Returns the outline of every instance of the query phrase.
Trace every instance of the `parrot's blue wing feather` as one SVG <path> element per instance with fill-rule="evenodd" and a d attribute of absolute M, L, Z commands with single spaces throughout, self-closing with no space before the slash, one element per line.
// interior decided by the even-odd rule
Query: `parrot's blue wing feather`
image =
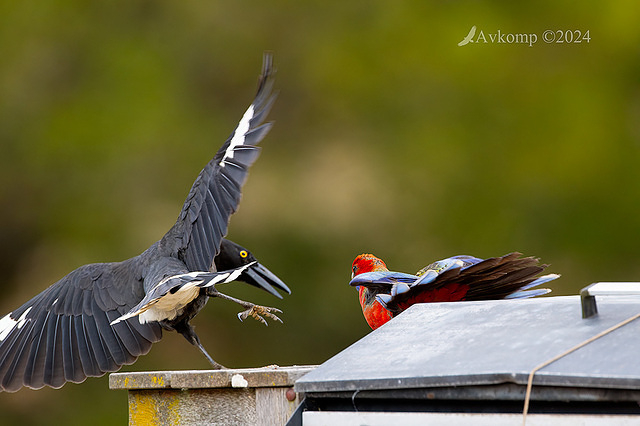
<path fill-rule="evenodd" d="M 560 277 L 560 275 L 558 274 L 550 274 L 542 276 L 541 276 L 525 286 L 524 286 L 519 290 L 527 290 L 546 283 L 550 281 L 554 280 Z"/>
<path fill-rule="evenodd" d="M 375 272 L 369 272 L 360 274 L 351 280 L 349 284 L 350 286 L 371 285 L 391 285 L 399 283 L 413 284 L 418 278 L 417 276 L 409 274 L 390 271 L 379 271 Z"/>
<path fill-rule="evenodd" d="M 561 277 L 557 274 L 549 274 L 540 277 L 536 279 L 530 283 L 522 287 L 516 292 L 509 295 L 504 298 L 507 299 L 518 299 L 534 297 L 546 294 L 552 291 L 546 288 L 532 290 L 528 290 L 551 281 Z"/>
<path fill-rule="evenodd" d="M 437 261 L 422 269 L 416 274 L 420 277 L 415 281 L 414 285 L 423 285 L 432 283 L 441 275 L 448 271 L 456 270 L 461 270 L 465 265 L 465 258 L 471 258 L 471 256 L 456 256 Z"/>
<path fill-rule="evenodd" d="M 503 298 L 506 299 L 521 299 L 534 297 L 550 293 L 552 289 L 548 289 L 544 288 L 545 289 L 540 289 L 525 291 L 519 291 L 511 294 Z"/>
<path fill-rule="evenodd" d="M 483 261 L 484 260 L 473 256 L 465 255 L 460 255 L 458 256 L 453 256 L 448 259 L 454 259 L 461 260 L 463 261 L 463 265 L 462 270 L 479 263 Z"/>

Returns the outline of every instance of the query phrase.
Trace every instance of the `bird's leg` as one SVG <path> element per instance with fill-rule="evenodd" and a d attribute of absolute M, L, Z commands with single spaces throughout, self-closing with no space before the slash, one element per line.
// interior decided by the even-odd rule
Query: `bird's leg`
<path fill-rule="evenodd" d="M 207 294 L 211 297 L 216 297 L 234 302 L 245 308 L 245 311 L 238 313 L 238 317 L 242 322 L 249 316 L 251 316 L 258 321 L 266 325 L 268 325 L 267 321 L 262 317 L 264 316 L 283 323 L 281 319 L 272 312 L 282 313 L 282 311 L 276 308 L 258 305 L 229 296 L 219 292 L 214 288 L 208 288 Z"/>
<path fill-rule="evenodd" d="M 195 344 L 196 348 L 197 346 L 203 354 L 211 364 L 213 369 L 217 370 L 221 369 L 225 369 L 227 368 L 218 363 L 212 359 L 212 358 L 204 348 L 200 342 L 199 341 Z"/>
<path fill-rule="evenodd" d="M 211 364 L 213 369 L 219 370 L 220 369 L 226 369 L 226 367 L 216 362 L 208 353 L 202 345 L 192 326 L 187 323 L 179 323 L 174 329 L 181 334 L 188 341 L 199 349 Z"/>

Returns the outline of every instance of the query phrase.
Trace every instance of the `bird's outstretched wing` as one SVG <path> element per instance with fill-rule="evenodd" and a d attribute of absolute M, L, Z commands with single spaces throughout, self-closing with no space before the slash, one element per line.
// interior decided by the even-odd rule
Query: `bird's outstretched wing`
<path fill-rule="evenodd" d="M 214 157 L 203 169 L 192 186 L 176 223 L 163 239 L 173 250 L 175 255 L 186 264 L 189 271 L 207 271 L 214 268 L 213 259 L 218 254 L 222 239 L 227 233 L 229 218 L 237 209 L 241 196 L 241 189 L 247 177 L 249 168 L 256 160 L 259 154 L 260 148 L 256 146 L 270 129 L 272 123 L 263 123 L 276 97 L 272 92 L 274 73 L 271 54 L 265 53 L 263 61 L 263 67 L 256 97 L 245 113 L 234 131 Z"/>
<path fill-rule="evenodd" d="M 98 377 L 106 373 L 119 370 L 123 365 L 133 363 L 138 357 L 147 353 L 154 342 L 159 341 L 163 332 L 157 323 L 141 324 L 136 320 L 124 321 L 112 326 L 110 322 L 129 310 L 143 296 L 141 278 L 136 272 L 134 258 L 124 262 L 86 265 L 75 270 L 0 320 L 0 390 L 14 392 L 25 386 L 38 389 L 46 385 L 58 388 L 68 381 L 78 383 L 89 377 Z"/>

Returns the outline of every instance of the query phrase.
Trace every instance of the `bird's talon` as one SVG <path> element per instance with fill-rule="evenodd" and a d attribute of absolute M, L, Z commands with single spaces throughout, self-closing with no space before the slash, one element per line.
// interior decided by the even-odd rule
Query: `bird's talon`
<path fill-rule="evenodd" d="M 242 321 L 249 316 L 251 316 L 258 321 L 268 326 L 268 322 L 262 317 L 264 316 L 276 321 L 283 322 L 280 318 L 271 312 L 283 313 L 282 311 L 276 308 L 268 307 L 257 305 L 253 305 L 252 307 L 238 314 L 238 318 Z"/>

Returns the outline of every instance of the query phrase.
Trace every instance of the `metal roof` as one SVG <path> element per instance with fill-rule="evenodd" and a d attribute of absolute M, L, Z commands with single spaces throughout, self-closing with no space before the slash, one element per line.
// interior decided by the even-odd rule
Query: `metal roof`
<path fill-rule="evenodd" d="M 295 386 L 298 392 L 330 392 L 490 385 L 505 383 L 526 384 L 530 372 L 541 364 L 640 312 L 640 297 L 605 297 L 598 300 L 598 315 L 582 319 L 580 297 L 569 296 L 519 300 L 417 304 L 352 345 L 297 381 Z M 640 320 L 633 321 L 542 368 L 534 376 L 533 385 L 569 387 L 640 390 Z"/>

